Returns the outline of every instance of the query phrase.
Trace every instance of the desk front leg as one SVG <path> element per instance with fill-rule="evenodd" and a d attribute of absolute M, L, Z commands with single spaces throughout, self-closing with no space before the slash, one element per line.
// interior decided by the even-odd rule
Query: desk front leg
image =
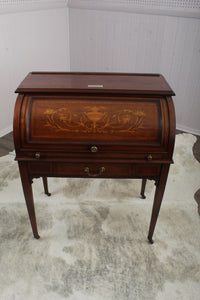
<path fill-rule="evenodd" d="M 151 244 L 153 244 L 153 240 L 152 239 L 154 231 L 159 213 L 163 197 L 167 180 L 169 170 L 169 166 L 171 165 L 165 164 L 167 165 L 163 164 L 161 170 L 160 177 L 157 183 L 154 199 L 154 201 L 152 211 L 151 220 L 149 228 L 148 239 Z"/>
<path fill-rule="evenodd" d="M 19 162 L 19 167 L 22 185 L 25 199 L 29 216 L 30 222 L 31 224 L 34 237 L 34 238 L 39 239 L 40 237 L 38 233 L 36 219 L 34 204 L 32 188 L 32 181 L 29 175 L 28 171 L 27 164 L 23 162 Z"/>

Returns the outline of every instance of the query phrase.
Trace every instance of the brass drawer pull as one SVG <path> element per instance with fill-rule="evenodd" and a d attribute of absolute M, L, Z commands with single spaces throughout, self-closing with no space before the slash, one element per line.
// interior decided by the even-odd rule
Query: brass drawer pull
<path fill-rule="evenodd" d="M 98 147 L 94 145 L 94 147 L 93 145 L 90 149 L 90 151 L 94 153 L 97 152 L 98 152 Z"/>
<path fill-rule="evenodd" d="M 35 154 L 35 158 L 38 159 L 40 158 L 40 152 L 36 152 Z"/>
<path fill-rule="evenodd" d="M 150 154 L 148 155 L 147 155 L 146 159 L 149 161 L 151 161 L 153 158 L 151 154 Z"/>
<path fill-rule="evenodd" d="M 101 167 L 99 168 L 99 172 L 95 174 L 90 173 L 89 167 L 85 167 L 84 170 L 85 174 L 86 172 L 88 176 L 92 177 L 96 177 L 100 176 L 104 171 L 105 173 L 105 167 Z"/>

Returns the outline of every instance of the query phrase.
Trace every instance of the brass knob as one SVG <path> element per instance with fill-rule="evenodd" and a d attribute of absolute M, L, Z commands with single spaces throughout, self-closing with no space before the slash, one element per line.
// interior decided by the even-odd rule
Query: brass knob
<path fill-rule="evenodd" d="M 151 161 L 153 157 L 152 156 L 150 153 L 147 157 L 147 160 L 150 161 Z"/>
<path fill-rule="evenodd" d="M 97 152 L 98 152 L 98 147 L 94 145 L 94 147 L 93 145 L 90 149 L 90 151 L 94 153 Z"/>
<path fill-rule="evenodd" d="M 35 158 L 38 159 L 40 158 L 40 152 L 36 152 L 35 154 Z"/>

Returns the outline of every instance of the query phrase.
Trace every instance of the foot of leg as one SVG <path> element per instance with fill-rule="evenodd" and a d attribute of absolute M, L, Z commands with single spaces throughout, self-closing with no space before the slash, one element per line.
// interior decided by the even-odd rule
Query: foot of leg
<path fill-rule="evenodd" d="M 154 243 L 153 239 L 148 237 L 148 240 L 150 244 L 153 244 Z"/>
<path fill-rule="evenodd" d="M 39 235 L 35 235 L 34 233 L 34 238 L 37 239 L 41 238 L 40 237 Z"/>
<path fill-rule="evenodd" d="M 43 181 L 44 189 L 45 193 L 47 196 L 51 196 L 51 193 L 49 193 L 48 188 L 48 186 L 47 177 L 42 177 Z"/>

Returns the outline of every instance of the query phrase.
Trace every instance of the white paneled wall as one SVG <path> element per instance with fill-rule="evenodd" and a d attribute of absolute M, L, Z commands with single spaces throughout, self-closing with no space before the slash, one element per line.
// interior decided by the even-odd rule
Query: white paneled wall
<path fill-rule="evenodd" d="M 178 128 L 195 133 L 200 134 L 200 19 L 194 18 L 147 14 L 140 14 L 108 10 L 81 9 L 77 8 L 70 8 L 70 59 L 71 71 L 139 72 L 162 73 L 176 93 L 174 98 Z"/>
<path fill-rule="evenodd" d="M 0 101 L 0 136 L 1 136 L 12 130 L 13 113 L 15 101 L 17 95 L 14 92 L 19 84 L 27 74 L 29 71 L 69 71 L 68 15 L 67 8 L 63 7 L 56 8 L 56 4 L 51 10 L 46 8 L 37 6 L 37 10 L 33 11 L 20 12 L 13 9 L 0 14 Z"/>
<path fill-rule="evenodd" d="M 142 1 L 148 3 L 148 7 L 144 6 L 136 7 L 134 3 L 141 3 L 141 1 L 125 0 L 48 0 L 23 0 L 20 6 L 13 5 L 0 5 L 0 80 L 1 84 L 0 95 L 0 136 L 6 133 L 12 129 L 13 110 L 16 97 L 14 92 L 19 83 L 29 71 L 69 71 L 141 72 L 162 73 L 177 94 L 174 98 L 178 128 L 200 135 L 200 9 L 175 9 L 151 6 L 149 1 Z M 9 1 L 0 1 L 1 3 Z"/>

